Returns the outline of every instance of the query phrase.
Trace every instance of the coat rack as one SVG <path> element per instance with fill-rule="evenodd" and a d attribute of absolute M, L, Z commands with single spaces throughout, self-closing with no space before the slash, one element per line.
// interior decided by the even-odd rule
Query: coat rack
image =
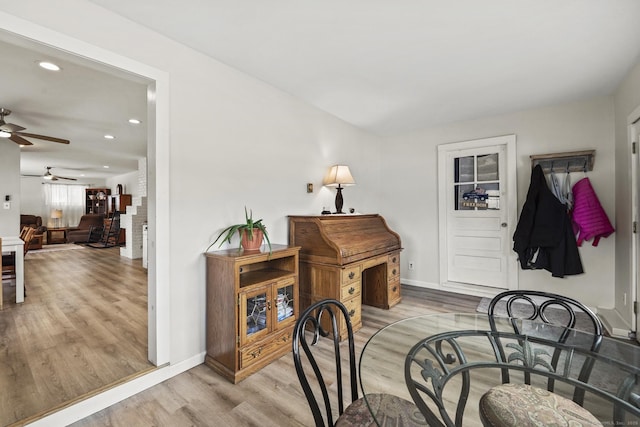
<path fill-rule="evenodd" d="M 585 172 L 593 170 L 595 158 L 595 150 L 584 150 L 586 151 L 567 152 L 550 154 L 534 155 L 530 156 L 532 170 L 536 165 L 540 164 L 545 174 L 553 171 L 561 173 L 572 172 Z"/>

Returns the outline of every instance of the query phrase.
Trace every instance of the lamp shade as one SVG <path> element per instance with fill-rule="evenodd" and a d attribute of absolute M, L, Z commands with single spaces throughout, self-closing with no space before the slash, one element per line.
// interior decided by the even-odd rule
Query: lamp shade
<path fill-rule="evenodd" d="M 62 210 L 60 209 L 52 209 L 51 214 L 51 218 L 54 219 L 58 219 L 62 218 Z"/>
<path fill-rule="evenodd" d="M 335 165 L 330 168 L 329 172 L 325 178 L 324 183 L 325 186 L 346 186 L 355 185 L 355 181 L 350 171 L 348 166 L 344 165 Z"/>

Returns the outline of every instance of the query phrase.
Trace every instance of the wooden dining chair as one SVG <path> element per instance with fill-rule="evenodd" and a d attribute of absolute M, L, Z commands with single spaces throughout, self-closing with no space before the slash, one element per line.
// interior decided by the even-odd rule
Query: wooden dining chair
<path fill-rule="evenodd" d="M 393 395 L 387 394 L 368 395 L 366 401 L 358 396 L 356 360 L 352 327 L 348 310 L 341 302 L 331 299 L 326 299 L 311 305 L 301 314 L 295 325 L 292 339 L 294 363 L 298 377 L 314 418 L 315 427 L 334 426 L 427 426 L 425 418 L 413 403 Z M 339 339 L 341 321 L 346 322 L 347 338 L 341 343 Z M 385 407 L 385 417 L 378 416 L 374 419 L 372 412 L 381 407 Z M 343 382 L 343 367 L 350 384 L 345 388 Z M 348 396 L 344 395 L 344 390 L 348 391 Z M 328 370 L 329 365 L 334 369 Z"/>
<path fill-rule="evenodd" d="M 542 333 L 548 333 L 548 329 L 541 329 L 541 332 L 523 330 L 518 319 L 524 319 L 559 326 L 553 329 L 559 332 L 551 338 L 564 345 L 571 336 L 574 329 L 578 328 L 590 334 L 588 340 L 579 342 L 571 342 L 572 345 L 592 351 L 597 352 L 602 342 L 604 331 L 603 323 L 594 312 L 582 303 L 572 298 L 557 294 L 530 290 L 509 290 L 496 295 L 489 304 L 488 312 L 491 329 L 496 332 L 495 317 L 510 317 L 515 333 L 524 335 Z M 504 410 L 504 402 L 509 402 L 509 396 L 520 405 L 528 401 L 531 405 L 531 411 L 535 410 L 535 406 L 542 404 L 540 398 L 542 394 L 539 388 L 530 386 L 531 378 L 527 371 L 524 375 L 524 384 L 510 384 L 509 371 L 502 368 L 502 385 L 493 388 L 484 395 L 480 402 L 480 410 L 481 420 L 485 426 L 498 426 L 505 425 L 501 417 L 513 417 L 512 413 Z M 545 396 L 562 410 L 566 405 L 562 404 L 562 398 L 553 394 L 555 384 L 553 378 L 548 378 Z M 581 366 L 578 379 L 586 383 L 591 375 L 594 359 L 588 358 Z M 581 406 L 584 400 L 585 390 L 576 386 L 573 395 L 573 403 Z M 555 349 L 550 362 L 552 369 L 556 369 L 560 361 L 561 349 Z M 506 359 L 504 347 L 500 346 L 499 350 L 502 358 Z M 579 324 L 578 318 L 583 319 Z M 499 307 L 502 312 L 498 314 Z"/>
<path fill-rule="evenodd" d="M 11 253 L 13 254 L 2 256 L 2 280 L 7 279 L 14 279 L 16 276 L 16 265 L 15 254 Z M 23 257 L 27 254 L 32 240 L 36 233 L 36 229 L 29 227 L 23 227 L 19 237 L 24 241 L 23 250 Z M 25 297 L 26 295 L 26 284 L 25 286 Z"/>

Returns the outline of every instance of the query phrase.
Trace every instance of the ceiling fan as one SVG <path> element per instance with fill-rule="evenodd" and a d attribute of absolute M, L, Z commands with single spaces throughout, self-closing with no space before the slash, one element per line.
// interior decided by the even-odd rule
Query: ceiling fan
<path fill-rule="evenodd" d="M 52 174 L 50 170 L 53 168 L 51 167 L 46 167 L 46 171 L 43 176 L 43 179 L 48 180 L 55 181 L 59 179 L 76 181 L 78 179 L 74 178 L 64 177 Z"/>
<path fill-rule="evenodd" d="M 11 114 L 11 110 L 4 108 L 0 108 L 0 137 L 7 138 L 20 145 L 33 145 L 32 143 L 23 137 L 35 138 L 64 144 L 70 144 L 69 140 L 47 136 L 21 132 L 27 128 L 14 124 L 5 122 L 4 118 Z"/>

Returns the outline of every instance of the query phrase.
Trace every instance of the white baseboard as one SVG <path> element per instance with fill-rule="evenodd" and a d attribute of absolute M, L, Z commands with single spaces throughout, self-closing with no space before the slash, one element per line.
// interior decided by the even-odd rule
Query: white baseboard
<path fill-rule="evenodd" d="M 33 422 L 27 425 L 36 427 L 65 426 L 71 424 L 132 396 L 190 369 L 204 363 L 205 352 L 184 361 L 171 365 L 164 366 L 116 387 L 107 390 L 97 395 L 84 400 Z"/>
<path fill-rule="evenodd" d="M 494 288 L 454 282 L 448 282 L 441 285 L 437 283 L 425 282 L 417 281 L 415 280 L 401 279 L 401 283 L 404 284 L 423 288 L 432 289 L 455 293 L 474 296 L 491 298 L 500 292 L 504 291 L 505 289 Z"/>

